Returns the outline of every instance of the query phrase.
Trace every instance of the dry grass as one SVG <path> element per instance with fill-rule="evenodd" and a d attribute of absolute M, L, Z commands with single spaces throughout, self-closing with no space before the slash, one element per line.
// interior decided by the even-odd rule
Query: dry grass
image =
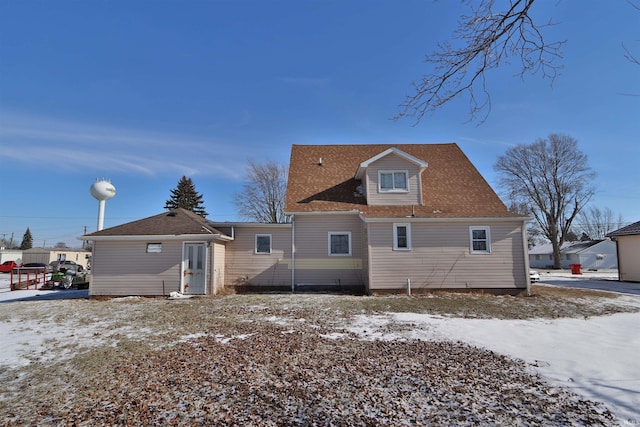
<path fill-rule="evenodd" d="M 610 293 L 535 286 L 531 297 L 447 294 L 413 297 L 400 296 L 366 297 L 327 295 L 253 294 L 173 300 L 158 298 L 126 298 L 13 303 L 0 306 L 0 321 L 28 331 L 40 328 L 48 338 L 38 349 L 26 355 L 32 360 L 26 367 L 0 367 L 0 424 L 11 425 L 74 425 L 227 424 L 276 425 L 347 424 L 351 425 L 448 424 L 574 424 L 607 425 L 614 421 L 602 407 L 555 388 L 530 375 L 522 363 L 459 343 L 391 342 L 363 342 L 353 335 L 334 341 L 321 336 L 340 330 L 356 315 L 395 312 L 411 312 L 475 318 L 520 319 L 601 316 L 615 312 L 638 311 L 638 305 Z"/>

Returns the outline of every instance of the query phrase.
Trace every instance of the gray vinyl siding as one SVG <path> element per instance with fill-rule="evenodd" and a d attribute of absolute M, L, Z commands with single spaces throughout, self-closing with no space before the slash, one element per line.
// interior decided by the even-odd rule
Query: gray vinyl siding
<path fill-rule="evenodd" d="M 327 285 L 358 286 L 366 283 L 365 255 L 365 235 L 363 231 L 363 224 L 357 214 L 333 215 L 297 215 L 294 219 L 295 249 L 295 285 Z M 329 232 L 351 232 L 351 256 L 329 256 L 328 238 Z"/>
<path fill-rule="evenodd" d="M 93 246 L 93 255 L 92 276 L 89 290 L 90 296 L 103 295 L 113 295 L 117 296 L 132 295 L 161 295 L 180 290 L 180 273 L 182 254 L 182 241 L 172 241 L 160 242 L 153 239 L 152 243 L 162 243 L 162 253 L 146 253 L 147 242 L 141 241 L 94 241 Z"/>
<path fill-rule="evenodd" d="M 419 176 L 419 167 L 413 163 L 406 160 L 394 154 L 391 154 L 380 159 L 373 163 L 367 168 L 366 175 L 367 205 L 404 205 L 408 206 L 421 204 L 421 190 Z M 380 193 L 378 183 L 379 178 L 378 171 L 389 171 L 391 170 L 398 171 L 402 171 L 406 170 L 408 173 L 408 181 L 409 193 Z"/>
<path fill-rule="evenodd" d="M 475 221 L 445 223 L 415 222 L 411 223 L 412 250 L 408 251 L 393 250 L 393 223 L 369 223 L 370 265 L 370 291 L 385 289 L 405 289 L 409 278 L 412 289 L 511 288 L 526 288 L 528 280 L 523 252 L 522 222 L 483 222 Z M 491 254 L 470 254 L 469 226 L 490 226 Z"/>
<path fill-rule="evenodd" d="M 234 227 L 234 240 L 228 243 L 226 248 L 225 281 L 226 286 L 250 285 L 255 286 L 291 286 L 291 225 L 285 225 L 281 227 L 267 226 L 263 227 L 257 226 L 250 226 Z M 271 234 L 271 254 L 255 254 L 255 242 L 256 234 Z"/>

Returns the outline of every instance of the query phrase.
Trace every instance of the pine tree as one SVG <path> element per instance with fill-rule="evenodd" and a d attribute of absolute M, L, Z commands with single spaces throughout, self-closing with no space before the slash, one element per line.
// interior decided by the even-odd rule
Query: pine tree
<path fill-rule="evenodd" d="M 165 202 L 165 209 L 170 209 L 183 208 L 191 211 L 205 218 L 208 214 L 203 205 L 203 196 L 197 193 L 193 181 L 189 178 L 183 176 L 180 180 L 176 188 L 176 189 L 171 190 L 171 198 Z"/>
<path fill-rule="evenodd" d="M 21 241 L 20 249 L 23 250 L 31 249 L 33 244 L 33 238 L 29 228 L 27 228 L 23 236 L 22 243 Z"/>

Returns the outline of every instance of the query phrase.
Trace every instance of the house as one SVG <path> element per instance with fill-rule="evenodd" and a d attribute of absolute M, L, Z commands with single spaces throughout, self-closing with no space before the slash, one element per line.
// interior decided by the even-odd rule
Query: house
<path fill-rule="evenodd" d="M 10 249 L 0 248 L 0 264 L 4 263 L 6 261 L 15 261 L 19 263 L 22 263 L 22 252 L 24 251 L 17 249 Z"/>
<path fill-rule="evenodd" d="M 31 248 L 22 252 L 22 262 L 26 264 L 29 263 L 43 263 L 48 264 L 55 261 L 74 261 L 75 263 L 80 265 L 86 270 L 89 266 L 89 262 L 91 258 L 91 252 L 87 250 L 83 249 L 55 248 Z"/>
<path fill-rule="evenodd" d="M 93 277 L 89 292 L 93 295 L 166 295 L 174 291 L 198 294 L 215 294 L 223 288 L 292 290 L 311 289 L 347 289 L 369 293 L 439 290 L 469 290 L 516 294 L 529 291 L 526 222 L 529 218 L 510 212 L 456 144 L 383 145 L 296 145 L 292 146 L 285 210 L 291 221 L 286 224 L 216 223 L 180 209 L 96 232 L 80 238 L 94 242 Z"/>
<path fill-rule="evenodd" d="M 607 236 L 615 240 L 617 248 L 619 281 L 629 281 L 640 282 L 640 221 L 619 229 L 607 234 Z"/>
<path fill-rule="evenodd" d="M 618 268 L 618 263 L 615 242 L 608 239 L 598 240 L 566 242 L 560 247 L 561 263 L 561 268 L 569 269 L 572 264 L 580 264 L 582 269 L 589 270 L 612 269 Z M 549 243 L 538 245 L 529 250 L 529 261 L 531 268 L 538 268 L 549 269 L 553 268 L 553 246 Z"/>
<path fill-rule="evenodd" d="M 173 292 L 181 292 L 185 294 L 216 294 L 223 286 L 224 275 L 225 243 L 233 238 L 213 228 L 209 222 L 194 213 L 184 209 L 176 209 L 144 219 L 105 229 L 82 237 L 83 240 L 93 240 L 93 252 L 92 275 L 89 290 L 90 295 L 167 295 Z"/>
<path fill-rule="evenodd" d="M 527 217 L 509 212 L 504 204 L 456 144 L 380 145 L 296 145 L 292 147 L 285 209 L 291 217 L 293 241 L 292 275 L 294 285 L 362 285 L 368 293 L 395 292 L 407 289 L 422 290 L 480 290 L 504 293 L 518 293 L 527 290 L 529 285 L 526 228 Z"/>

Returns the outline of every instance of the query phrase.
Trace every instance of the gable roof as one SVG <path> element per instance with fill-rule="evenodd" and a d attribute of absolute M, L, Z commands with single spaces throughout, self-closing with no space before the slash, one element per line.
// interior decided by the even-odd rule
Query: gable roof
<path fill-rule="evenodd" d="M 569 254 L 580 253 L 601 244 L 613 244 L 613 242 L 609 240 L 590 240 L 588 241 L 576 241 L 564 242 L 560 249 L 561 254 Z M 537 245 L 530 249 L 529 250 L 529 255 L 546 255 L 553 254 L 553 247 L 551 243 L 545 243 L 543 244 Z"/>
<path fill-rule="evenodd" d="M 395 147 L 392 147 L 375 156 L 371 158 L 366 160 L 359 165 L 357 170 L 355 174 L 355 179 L 362 179 L 362 177 L 366 168 L 376 161 L 385 157 L 391 154 L 394 154 L 410 162 L 415 164 L 422 169 L 428 167 L 427 163 L 413 156 L 402 151 Z"/>
<path fill-rule="evenodd" d="M 626 226 L 614 231 L 607 234 L 608 237 L 611 237 L 627 235 L 640 235 L 640 221 L 639 221 Z"/>
<path fill-rule="evenodd" d="M 223 238 L 227 236 L 217 230 L 204 218 L 188 210 L 182 208 L 178 208 L 164 213 L 94 232 L 82 237 L 87 240 L 105 240 L 111 237 L 125 237 L 143 236 L 147 237 L 154 236 L 195 236 L 200 235 L 204 237 L 208 236 L 212 238 Z"/>
<path fill-rule="evenodd" d="M 355 145 L 292 145 L 285 210 L 289 213 L 357 211 L 368 218 L 400 218 L 412 215 L 423 218 L 522 218 L 522 215 L 509 212 L 504 204 L 466 156 L 455 143 L 443 144 L 395 144 Z M 391 152 L 401 152 L 422 163 L 430 165 L 421 173 L 424 205 L 408 206 L 369 206 L 358 190 L 361 181 L 354 176 L 360 166 L 382 154 Z"/>

